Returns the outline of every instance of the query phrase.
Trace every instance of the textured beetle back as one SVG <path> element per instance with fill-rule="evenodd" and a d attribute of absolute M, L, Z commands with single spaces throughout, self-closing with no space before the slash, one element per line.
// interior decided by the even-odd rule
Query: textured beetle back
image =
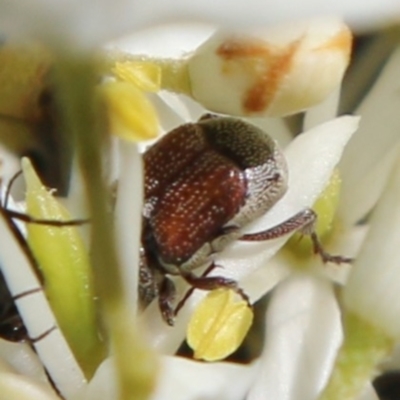
<path fill-rule="evenodd" d="M 247 199 L 241 211 L 229 224 L 241 227 L 268 211 L 283 195 L 287 189 L 287 165 L 284 157 L 276 142 L 262 130 L 256 126 L 242 120 L 229 117 L 215 118 L 211 115 L 202 117 L 198 123 L 203 127 L 208 142 L 220 153 L 233 160 L 244 170 L 247 183 Z"/>
<path fill-rule="evenodd" d="M 190 169 L 184 170 L 172 184 L 165 188 L 163 195 L 159 199 L 150 218 L 153 236 L 157 244 L 158 252 L 164 263 L 171 263 L 180 264 L 186 261 L 205 243 L 214 239 L 224 224 L 236 215 L 244 203 L 247 190 L 247 186 L 244 174 L 234 163 L 212 150 L 208 150 L 203 152 L 199 158 L 193 162 Z"/>
<path fill-rule="evenodd" d="M 208 142 L 211 143 L 213 148 L 230 159 L 236 162 L 240 168 L 244 169 L 256 167 L 265 164 L 266 161 L 274 156 L 276 145 L 275 141 L 259 128 L 241 120 L 227 117 L 217 118 L 200 119 L 199 124 L 203 129 Z"/>

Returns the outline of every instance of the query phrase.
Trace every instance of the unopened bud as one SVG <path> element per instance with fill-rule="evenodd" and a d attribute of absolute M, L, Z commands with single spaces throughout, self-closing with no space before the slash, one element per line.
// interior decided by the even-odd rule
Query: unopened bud
<path fill-rule="evenodd" d="M 217 32 L 201 45 L 189 59 L 187 64 L 192 96 L 209 110 L 233 115 L 252 116 L 281 116 L 298 112 L 317 104 L 329 95 L 340 83 L 349 61 L 352 38 L 351 32 L 342 21 L 335 19 L 319 19 L 312 21 L 277 26 L 247 34 Z"/>

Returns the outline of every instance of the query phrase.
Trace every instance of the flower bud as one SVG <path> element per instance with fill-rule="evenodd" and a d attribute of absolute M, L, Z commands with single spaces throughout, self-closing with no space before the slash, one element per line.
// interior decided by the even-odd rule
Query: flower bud
<path fill-rule="evenodd" d="M 351 46 L 351 32 L 342 21 L 335 19 L 319 19 L 307 22 L 276 26 L 246 34 L 217 32 L 198 48 L 188 61 L 188 70 L 192 96 L 204 106 L 213 111 L 240 116 L 281 116 L 296 113 L 317 104 L 325 98 L 339 85 L 349 61 Z"/>

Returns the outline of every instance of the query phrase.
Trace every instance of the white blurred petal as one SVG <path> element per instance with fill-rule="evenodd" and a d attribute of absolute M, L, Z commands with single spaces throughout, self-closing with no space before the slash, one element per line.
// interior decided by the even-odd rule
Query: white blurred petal
<path fill-rule="evenodd" d="M 147 1 L 119 0 L 112 1 L 106 0 L 60 0 L 55 2 L 50 0 L 4 0 L 0 7 L 0 24 L 4 33 L 32 35 L 44 38 L 49 42 L 57 43 L 66 39 L 83 47 L 95 46 L 107 40 L 120 36 L 124 33 L 168 22 L 185 21 L 210 22 L 222 26 L 232 27 L 263 26 L 281 22 L 301 19 L 324 15 L 337 15 L 345 17 L 356 29 L 365 29 L 374 25 L 399 20 L 400 6 L 397 0 L 384 0 L 366 3 L 361 1 L 336 1 L 330 0 L 323 3 L 317 0 L 304 0 L 300 2 L 281 1 L 277 2 L 257 0 L 237 0 L 233 3 L 227 0 L 205 0 L 198 2 L 189 2 L 185 0 L 171 0 L 167 2 L 160 0 Z"/>
<path fill-rule="evenodd" d="M 146 29 L 141 30 L 120 38 L 108 44 L 108 47 L 112 50 L 120 50 L 131 54 L 146 55 L 150 57 L 180 58 L 186 54 L 193 51 L 207 39 L 215 30 L 215 26 L 208 24 L 192 22 L 180 23 L 166 23 Z"/>
<path fill-rule="evenodd" d="M 112 359 L 108 358 L 100 364 L 95 373 L 95 374 L 88 384 L 81 388 L 79 392 L 67 399 L 69 400 L 115 400 L 117 397 L 117 386 L 115 374 L 115 366 Z"/>
<path fill-rule="evenodd" d="M 400 262 L 400 201 L 400 156 L 398 156 L 394 167 L 391 172 L 382 196 L 371 218 L 369 231 L 353 267 L 344 291 L 344 302 L 348 310 L 383 330 L 388 335 L 394 338 L 400 338 L 400 282 L 399 274 Z"/>
<path fill-rule="evenodd" d="M 342 339 L 342 335 L 340 313 L 331 284 L 312 276 L 298 275 L 287 280 L 276 288 L 267 313 L 265 347 L 263 352 L 261 370 L 255 383 L 252 387 L 247 400 L 277 399 L 282 400 L 314 400 L 327 381 Z"/>
<path fill-rule="evenodd" d="M 0 360 L 9 370 L 9 372 L 15 372 L 31 378 L 43 383 L 49 384 L 44 368 L 37 355 L 29 344 L 25 342 L 21 343 L 15 343 L 0 339 Z"/>
<path fill-rule="evenodd" d="M 393 163 L 393 149 L 399 143 L 400 121 L 399 115 L 400 105 L 400 98 L 399 94 L 400 88 L 399 74 L 400 66 L 400 48 L 398 48 L 387 63 L 374 86 L 356 112 L 361 116 L 360 128 L 349 143 L 344 152 L 343 157 L 339 165 L 343 181 L 342 188 L 342 194 L 338 211 L 340 218 L 349 224 L 355 223 L 367 213 L 375 204 L 382 192 L 384 183 Z"/>
<path fill-rule="evenodd" d="M 319 126 L 297 137 L 285 150 L 285 155 L 289 165 L 289 188 L 287 194 L 264 216 L 251 225 L 251 231 L 255 232 L 269 228 L 282 222 L 304 208 L 311 206 L 328 181 L 333 169 L 340 158 L 343 148 L 357 127 L 359 118 L 345 116 Z M 269 260 L 287 240 L 289 236 L 266 242 L 252 243 L 236 242 L 216 257 L 216 263 L 223 266 L 223 270 L 219 269 L 212 271 L 213 276 L 220 274 L 234 279 L 240 280 L 260 267 L 266 266 Z M 167 326 L 161 319 L 157 304 L 153 302 L 145 311 L 144 316 L 148 330 L 148 337 L 153 346 L 164 353 L 173 354 L 185 336 L 186 325 L 192 310 L 205 294 L 205 291 L 195 291 L 179 315 L 173 328 Z M 270 287 L 271 282 L 265 282 L 265 288 Z"/>
<path fill-rule="evenodd" d="M 257 364 L 243 366 L 227 363 L 206 363 L 193 361 L 178 357 L 161 357 L 159 381 L 151 400 L 164 400 L 168 399 L 181 400 L 236 400 L 243 399 L 257 371 Z M 111 359 L 107 359 L 101 364 L 91 382 L 76 395 L 68 400 L 115 400 L 117 391 L 114 365 Z"/>
<path fill-rule="evenodd" d="M 116 244 L 123 277 L 123 282 L 128 298 L 129 303 L 135 308 L 137 307 L 137 294 L 139 271 L 139 245 L 141 237 L 141 230 L 143 185 L 142 162 L 141 157 L 138 151 L 136 144 L 121 140 L 119 143 L 120 151 L 120 172 L 119 176 L 117 197 L 115 208 Z"/>
<path fill-rule="evenodd" d="M 305 130 L 311 129 L 313 127 L 330 120 L 334 118 L 337 114 L 338 107 L 340 98 L 340 87 L 339 87 L 331 93 L 328 97 L 318 104 L 306 110 L 304 119 L 303 128 Z"/>
<path fill-rule="evenodd" d="M 38 337 L 48 330 L 57 326 L 55 318 L 43 293 L 40 289 L 40 285 L 30 263 L 12 234 L 1 213 L 0 218 L 0 243 L 2 243 L 2 251 L 0 255 L 0 263 L 5 280 L 12 295 L 17 295 L 30 290 L 40 290 L 32 294 L 19 298 L 16 302 L 17 307 L 31 338 Z M 60 330 L 55 329 L 42 339 L 33 344 L 47 370 L 60 391 L 67 396 L 84 384 L 85 378 Z M 59 360 L 63 360 L 62 364 Z"/>
<path fill-rule="evenodd" d="M 244 365 L 225 363 L 206 363 L 193 361 L 178 357 L 163 357 L 161 368 L 161 380 L 155 394 L 150 400 L 164 400 L 170 398 L 177 400 L 243 400 L 254 377 L 257 370 L 257 365 Z"/>
<path fill-rule="evenodd" d="M 379 2 L 345 1 L 336 1 L 330 0 L 322 3 L 317 0 L 303 0 L 298 2 L 284 1 L 242 0 L 228 1 L 221 0 L 217 2 L 212 0 L 206 0 L 199 2 L 188 2 L 184 0 L 174 0 L 167 2 L 160 1 L 149 1 L 138 4 L 136 15 L 132 16 L 132 21 L 138 25 L 144 25 L 150 23 L 158 23 L 162 21 L 187 19 L 201 21 L 209 21 L 229 26 L 264 25 L 283 21 L 307 18 L 322 15 L 340 15 L 345 17 L 357 28 L 365 28 L 373 24 L 390 21 L 399 16 L 400 6 L 397 0 L 383 0 Z"/>
<path fill-rule="evenodd" d="M 1 398 L 5 400 L 60 400 L 60 397 L 57 396 L 52 389 L 42 384 L 38 383 L 27 377 L 9 373 L 0 373 L 0 382 Z"/>

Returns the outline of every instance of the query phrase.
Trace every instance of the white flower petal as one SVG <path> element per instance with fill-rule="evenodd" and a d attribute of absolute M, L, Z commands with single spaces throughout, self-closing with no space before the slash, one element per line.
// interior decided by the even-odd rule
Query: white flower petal
<path fill-rule="evenodd" d="M 0 373 L 0 380 L 1 398 L 9 400 L 59 400 L 60 398 L 55 394 L 53 390 L 48 387 L 34 381 L 27 377 L 9 373 Z"/>
<path fill-rule="evenodd" d="M 227 363 L 207 363 L 192 361 L 182 357 L 161 357 L 159 381 L 151 400 L 163 400 L 172 398 L 176 400 L 236 400 L 242 400 L 255 376 L 257 369 L 257 364 L 244 366 Z M 109 358 L 102 363 L 90 383 L 77 394 L 68 400 L 116 400 L 117 390 L 113 360 Z"/>
<path fill-rule="evenodd" d="M 343 182 L 342 187 L 342 194 L 338 211 L 341 219 L 350 224 L 355 223 L 367 213 L 377 201 L 383 189 L 383 184 L 392 164 L 393 156 L 393 149 L 399 141 L 400 123 L 399 113 L 400 105 L 399 89 L 400 49 L 399 47 L 389 60 L 380 75 L 378 80 L 357 111 L 362 118 L 359 129 L 347 146 L 339 166 L 342 173 Z"/>
<path fill-rule="evenodd" d="M 48 43 L 59 43 L 67 40 L 82 47 L 92 47 L 128 32 L 170 21 L 189 21 L 210 22 L 231 27 L 264 26 L 283 21 L 297 20 L 322 15 L 337 15 L 345 17 L 355 28 L 364 29 L 376 24 L 394 21 L 399 18 L 400 8 L 397 0 L 383 0 L 366 4 L 360 0 L 356 1 L 336 1 L 330 0 L 322 3 L 317 0 L 305 0 L 295 3 L 288 1 L 282 1 L 269 4 L 261 0 L 236 0 L 233 7 L 230 1 L 205 0 L 200 2 L 188 2 L 184 0 L 171 0 L 167 2 L 158 0 L 137 2 L 127 0 L 103 1 L 95 0 L 60 0 L 56 2 L 48 0 L 6 0 L 1 3 L 0 12 L 0 25 L 6 34 L 21 34 L 38 36 L 46 39 Z"/>
<path fill-rule="evenodd" d="M 97 369 L 93 377 L 88 384 L 83 387 L 74 395 L 67 400 L 115 400 L 117 397 L 117 385 L 115 373 L 115 366 L 113 360 L 110 358 L 105 359 Z"/>
<path fill-rule="evenodd" d="M 347 1 L 336 1 L 330 0 L 322 3 L 317 0 L 303 0 L 299 2 L 283 1 L 271 3 L 260 0 L 235 0 L 234 5 L 229 0 L 221 1 L 206 0 L 194 3 L 183 0 L 158 1 L 153 0 L 136 4 L 136 13 L 131 15 L 131 27 L 145 26 L 151 24 L 158 24 L 164 21 L 189 20 L 213 22 L 221 25 L 237 27 L 242 26 L 260 26 L 283 21 L 303 19 L 320 15 L 338 15 L 343 16 L 357 28 L 368 28 L 373 24 L 393 21 L 400 12 L 400 7 L 397 0 L 384 0 L 377 2 Z"/>
<path fill-rule="evenodd" d="M 304 119 L 303 128 L 305 131 L 332 119 L 337 115 L 337 113 L 340 97 L 340 87 L 338 87 L 326 98 L 320 103 L 306 110 Z"/>
<path fill-rule="evenodd" d="M 41 360 L 60 391 L 67 396 L 84 384 L 85 380 L 83 374 L 59 329 L 52 331 L 41 340 L 35 341 L 34 346 Z M 1 213 L 0 218 L 0 243 L 2 243 L 2 250 L 0 254 L 0 262 L 5 280 L 12 295 L 17 295 L 30 290 L 38 290 L 40 285 L 34 272 L 26 256 L 20 248 L 8 227 Z M 27 296 L 20 297 L 16 302 L 17 307 L 31 338 L 38 337 L 51 328 L 57 326 L 55 318 L 43 293 L 39 291 Z M 58 360 L 63 360 L 62 364 Z"/>
<path fill-rule="evenodd" d="M 381 199 L 371 218 L 369 231 L 354 265 L 344 290 L 344 303 L 349 311 L 368 321 L 374 326 L 381 328 L 386 334 L 394 338 L 400 338 L 400 321 L 398 317 L 400 313 L 400 278 L 399 274 L 400 260 L 400 248 L 399 244 L 400 236 L 400 157 L 398 156 L 396 163 L 391 173 Z"/>
<path fill-rule="evenodd" d="M 123 282 L 129 303 L 135 308 L 137 307 L 137 294 L 139 271 L 139 245 L 141 238 L 141 230 L 143 185 L 142 162 L 141 157 L 138 151 L 136 144 L 121 140 L 119 143 L 120 151 L 120 171 L 118 185 L 117 199 L 115 207 L 116 243 L 121 269 L 123 276 Z"/>
<path fill-rule="evenodd" d="M 180 58 L 188 53 L 193 51 L 207 39 L 215 30 L 215 26 L 202 23 L 190 22 L 182 23 L 166 23 L 136 32 L 109 43 L 106 47 L 112 50 L 120 50 L 131 54 L 144 55 L 151 57 L 176 58 Z"/>
<path fill-rule="evenodd" d="M 226 363 L 206 363 L 193 361 L 177 357 L 163 357 L 161 368 L 161 380 L 155 394 L 151 400 L 164 400 L 170 398 L 177 400 L 242 400 L 245 396 L 257 370 L 257 365 L 242 365 Z"/>
<path fill-rule="evenodd" d="M 16 372 L 36 380 L 43 383 L 49 384 L 49 382 L 42 364 L 30 345 L 26 342 L 22 343 L 15 343 L 0 339 L 0 362 L 7 364 L 9 368 L 9 372 Z"/>
<path fill-rule="evenodd" d="M 268 398 L 283 400 L 306 400 L 315 399 L 317 394 L 323 387 L 326 382 L 335 359 L 336 353 L 342 339 L 340 313 L 332 287 L 329 282 L 310 276 L 301 275 L 293 277 L 278 286 L 274 293 L 267 313 L 265 347 L 263 352 L 261 370 L 255 383 L 252 387 L 247 400 L 255 400 Z"/>

